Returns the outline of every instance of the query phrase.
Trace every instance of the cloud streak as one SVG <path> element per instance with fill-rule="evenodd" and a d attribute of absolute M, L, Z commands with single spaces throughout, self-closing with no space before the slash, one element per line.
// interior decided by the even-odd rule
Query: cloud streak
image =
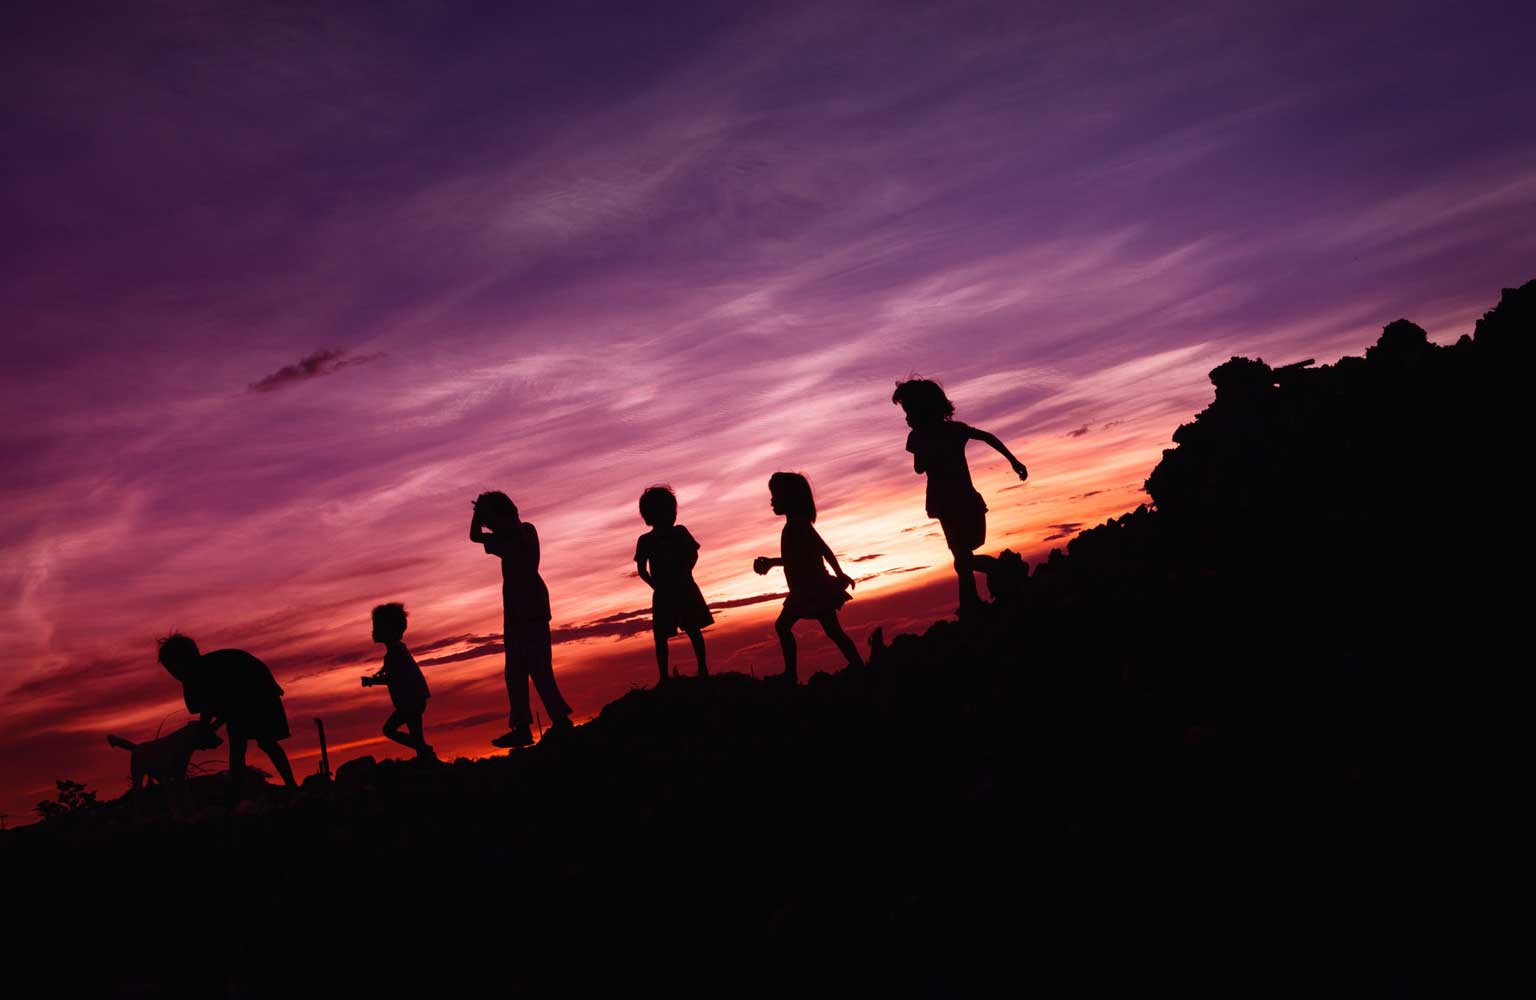
<path fill-rule="evenodd" d="M 249 385 L 248 391 L 256 393 L 267 393 L 291 387 L 303 382 L 333 374 L 345 368 L 374 361 L 385 356 L 380 352 L 357 356 L 348 356 L 347 350 L 321 350 L 307 355 L 294 364 L 285 366 Z"/>

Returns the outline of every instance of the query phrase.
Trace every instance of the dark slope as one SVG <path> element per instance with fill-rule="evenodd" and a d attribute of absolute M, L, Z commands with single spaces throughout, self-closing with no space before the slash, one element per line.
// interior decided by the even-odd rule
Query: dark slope
<path fill-rule="evenodd" d="M 1485 678 L 1509 659 L 1527 547 L 1509 484 L 1524 455 L 1524 386 L 1536 333 L 1536 282 L 1511 292 L 1458 344 L 1440 348 L 1400 320 L 1363 357 L 1297 370 L 1237 358 L 1212 372 L 1217 399 L 1184 428 L 1146 484 L 1156 504 L 1085 532 L 1031 574 L 1007 555 L 991 567 L 996 606 L 984 620 L 876 642 L 869 672 L 817 677 L 795 690 L 733 674 L 628 694 L 567 740 L 503 758 L 431 769 L 387 762 L 227 822 L 136 820 L 123 802 L 0 838 L 13 912 L 21 917 L 11 977 L 109 985 L 121 991 L 308 995 L 427 982 L 429 994 L 566 990 L 733 994 L 968 994 L 1171 985 L 1243 993 L 1317 984 L 1376 992 L 1424 986 L 1466 913 L 1467 882 L 1496 877 L 1491 760 L 1501 701 Z"/>

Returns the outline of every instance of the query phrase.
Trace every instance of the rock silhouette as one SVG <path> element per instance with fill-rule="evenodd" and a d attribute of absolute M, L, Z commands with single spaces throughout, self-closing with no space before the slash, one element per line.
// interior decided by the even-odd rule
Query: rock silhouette
<path fill-rule="evenodd" d="M 1523 570 L 1523 526 L 1503 516 L 1536 337 L 1536 281 L 1506 293 L 1468 338 L 1438 347 L 1409 323 L 1392 323 L 1364 356 L 1315 367 L 1235 359 L 1214 370 L 1215 401 L 1183 428 L 1146 483 L 1153 503 L 1082 533 L 1033 569 L 1011 552 L 979 558 L 994 603 L 971 623 L 937 622 L 920 635 L 872 636 L 869 669 L 817 675 L 798 688 L 731 674 L 685 678 L 622 697 L 568 736 L 511 756 L 433 766 L 391 761 L 343 766 L 292 804 L 181 825 L 135 818 L 121 801 L 0 836 L 29 933 L 68 925 L 70 947 L 102 956 L 78 976 L 138 994 L 210 981 L 239 996 L 294 993 L 293 970 L 259 929 L 293 927 L 288 949 L 324 937 L 312 959 L 347 988 L 494 982 L 497 992 L 655 987 L 686 994 L 994 995 L 1058 981 L 1071 991 L 1209 982 L 1250 994 L 1326 982 L 1378 992 L 1437 992 L 1432 943 L 1449 915 L 1475 913 L 1457 893 L 1485 878 L 1486 805 L 1517 786 L 1497 778 L 1486 736 L 1501 729 L 1483 670 L 1518 649 L 1510 572 Z M 235 925 L 187 918 L 187 901 L 164 888 L 167 873 L 217 873 L 232 894 Z M 415 914 L 402 954 L 383 955 L 373 914 Z M 140 920 L 97 926 L 79 913 L 130 899 Z M 163 936 L 176 927 L 176 960 L 144 961 Z"/>

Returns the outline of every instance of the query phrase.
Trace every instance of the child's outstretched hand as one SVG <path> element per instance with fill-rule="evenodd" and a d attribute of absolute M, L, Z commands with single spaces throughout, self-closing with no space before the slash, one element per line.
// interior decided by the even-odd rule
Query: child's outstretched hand
<path fill-rule="evenodd" d="M 1023 463 L 1015 463 L 1014 470 L 1021 482 L 1028 479 L 1028 471 Z"/>
<path fill-rule="evenodd" d="M 856 581 L 840 571 L 837 577 L 837 582 L 843 586 L 852 589 L 856 587 Z"/>
<path fill-rule="evenodd" d="M 766 575 L 772 567 L 770 558 L 759 556 L 754 559 L 753 564 L 753 571 L 759 575 Z"/>

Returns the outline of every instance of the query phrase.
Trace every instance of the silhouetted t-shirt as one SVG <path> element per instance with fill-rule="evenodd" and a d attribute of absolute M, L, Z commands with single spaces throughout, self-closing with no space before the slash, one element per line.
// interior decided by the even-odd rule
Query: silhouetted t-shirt
<path fill-rule="evenodd" d="M 941 519 L 951 516 L 987 511 L 985 502 L 973 485 L 965 455 L 965 444 L 977 434 L 972 427 L 957 421 L 946 420 L 911 430 L 905 447 L 920 461 L 926 475 L 926 511 L 930 517 Z"/>
<path fill-rule="evenodd" d="M 430 696 L 430 691 L 420 668 L 402 641 L 387 645 L 383 668 L 383 672 L 392 703 L 398 708 L 419 708 Z"/>
<path fill-rule="evenodd" d="M 493 533 L 485 537 L 482 542 L 487 552 L 500 557 L 503 579 L 504 616 L 508 621 L 549 621 L 551 614 L 548 590 L 538 571 L 539 563 L 539 546 L 537 533 L 533 525 L 527 522 L 520 522 L 522 538 L 501 540 Z"/>
<path fill-rule="evenodd" d="M 692 576 L 692 568 L 700 545 L 683 525 L 656 526 L 638 539 L 635 556 L 637 563 L 647 564 L 653 585 L 652 606 L 653 627 L 661 634 L 672 636 L 679 629 L 703 628 L 713 623 L 714 619 L 702 594 Z"/>
<path fill-rule="evenodd" d="M 252 654 L 240 649 L 221 649 L 202 654 L 183 679 L 184 698 L 188 711 L 197 714 L 207 712 L 218 718 L 237 725 L 258 718 L 265 718 L 270 712 L 273 702 L 279 702 L 283 692 L 264 663 Z"/>
<path fill-rule="evenodd" d="M 636 562 L 648 562 L 650 571 L 658 589 L 672 589 L 682 586 L 691 579 L 691 566 L 694 554 L 701 548 L 687 528 L 681 525 L 657 526 L 638 538 L 635 556 Z"/>

